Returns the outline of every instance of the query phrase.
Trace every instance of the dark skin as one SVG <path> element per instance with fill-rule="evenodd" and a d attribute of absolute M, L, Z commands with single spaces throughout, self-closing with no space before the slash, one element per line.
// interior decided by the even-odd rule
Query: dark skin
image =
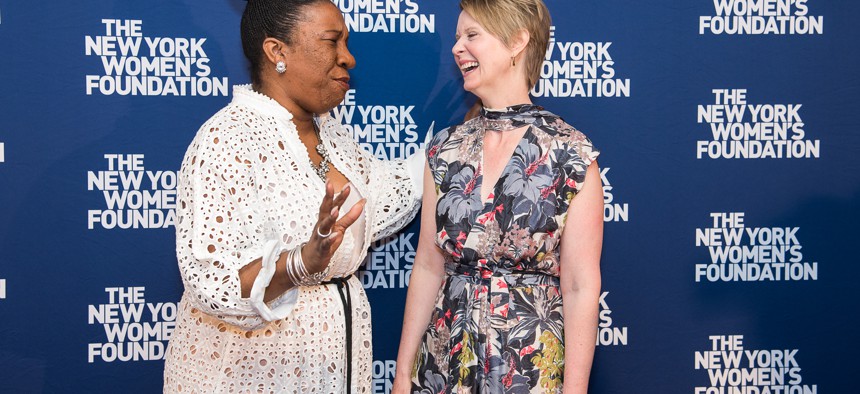
<path fill-rule="evenodd" d="M 260 74 L 260 83 L 253 88 L 278 102 L 292 114 L 293 122 L 313 164 L 318 165 L 322 159 L 315 147 L 319 142 L 313 123 L 314 115 L 328 112 L 342 101 L 349 86 L 349 70 L 355 66 L 355 60 L 347 48 L 348 33 L 341 14 L 335 5 L 330 2 L 321 3 L 305 6 L 301 11 L 302 16 L 294 31 L 289 44 L 274 38 L 267 38 L 263 43 L 264 60 Z M 325 238 L 318 236 L 315 230 L 301 252 L 306 268 L 310 273 L 321 272 L 327 267 L 334 253 L 341 244 L 345 232 L 359 217 L 365 203 L 364 199 L 357 203 L 338 221 L 339 212 L 350 191 L 346 177 L 337 169 L 330 165 L 324 199 L 319 208 L 317 227 L 322 235 L 331 230 L 331 235 Z M 276 264 L 276 272 L 265 292 L 264 301 L 269 302 L 295 286 L 286 275 L 287 251 L 281 255 Z M 263 265 L 260 258 L 243 267 L 239 272 L 243 298 L 249 297 L 253 283 Z M 284 61 L 287 67 L 286 73 L 280 75 L 274 70 L 277 61 Z M 341 190 L 340 194 L 335 197 L 335 190 Z"/>

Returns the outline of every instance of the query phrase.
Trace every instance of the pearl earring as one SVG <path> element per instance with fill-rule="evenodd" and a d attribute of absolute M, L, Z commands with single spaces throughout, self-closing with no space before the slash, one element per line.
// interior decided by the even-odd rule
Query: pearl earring
<path fill-rule="evenodd" d="M 284 61 L 278 61 L 276 64 L 276 65 L 275 69 L 277 73 L 282 74 L 286 71 L 286 65 Z"/>

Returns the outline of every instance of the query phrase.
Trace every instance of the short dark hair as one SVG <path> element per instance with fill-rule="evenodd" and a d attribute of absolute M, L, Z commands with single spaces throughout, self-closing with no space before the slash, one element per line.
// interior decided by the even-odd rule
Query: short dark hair
<path fill-rule="evenodd" d="M 262 46 L 265 39 L 271 37 L 282 41 L 286 44 L 290 44 L 297 24 L 303 17 L 305 7 L 319 3 L 330 3 L 330 0 L 248 0 L 242 16 L 240 28 L 243 51 L 250 64 L 250 72 L 252 83 L 257 87 L 260 83 L 261 68 L 264 56 Z"/>

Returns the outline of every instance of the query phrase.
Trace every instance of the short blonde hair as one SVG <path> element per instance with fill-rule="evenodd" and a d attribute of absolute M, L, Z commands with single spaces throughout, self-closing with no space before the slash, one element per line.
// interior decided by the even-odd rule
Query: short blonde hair
<path fill-rule="evenodd" d="M 460 0 L 460 8 L 471 16 L 487 31 L 501 40 L 509 48 L 511 40 L 517 32 L 523 29 L 529 33 L 530 39 L 524 50 L 526 56 L 524 64 L 529 89 L 533 88 L 538 81 L 548 45 L 551 22 L 549 11 L 542 0 Z"/>

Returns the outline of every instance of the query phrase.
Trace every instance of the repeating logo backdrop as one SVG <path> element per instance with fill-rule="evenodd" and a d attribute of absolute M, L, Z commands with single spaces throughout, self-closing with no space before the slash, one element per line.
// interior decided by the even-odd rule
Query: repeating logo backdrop
<path fill-rule="evenodd" d="M 534 99 L 584 132 L 600 147 L 606 223 L 597 350 L 590 393 L 851 393 L 854 360 L 858 351 L 858 259 L 854 247 L 860 237 L 860 132 L 860 46 L 860 4 L 845 0 L 754 0 L 548 1 L 555 26 Z M 176 305 L 182 290 L 174 250 L 176 172 L 185 149 L 201 123 L 229 101 L 230 85 L 249 82 L 237 29 L 244 1 L 167 0 L 142 2 L 101 0 L 71 3 L 56 1 L 0 2 L 0 366 L 0 392 L 160 392 L 164 350 L 174 327 Z M 450 52 L 458 11 L 456 1 L 402 0 L 336 0 L 352 33 L 350 45 L 358 63 L 348 97 L 333 111 L 365 149 L 386 160 L 413 154 L 427 134 L 460 121 L 475 98 L 464 92 Z M 373 385 L 375 393 L 387 393 L 392 383 L 404 301 L 417 245 L 417 222 L 402 233 L 374 243 L 360 276 L 372 304 L 374 337 Z"/>

